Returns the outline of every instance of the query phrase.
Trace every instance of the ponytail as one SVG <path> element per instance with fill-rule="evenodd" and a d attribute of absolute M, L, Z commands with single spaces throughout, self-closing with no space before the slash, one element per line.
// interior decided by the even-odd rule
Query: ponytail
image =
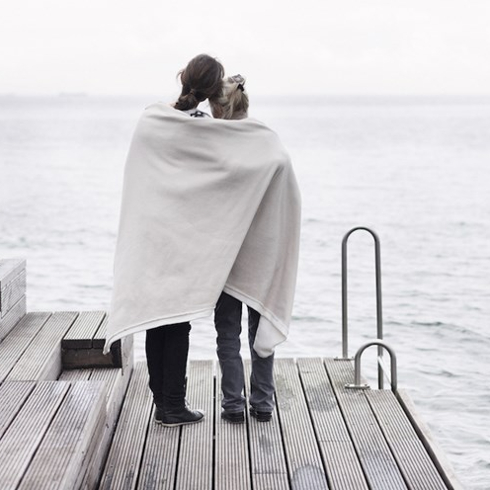
<path fill-rule="evenodd" d="M 174 106 L 176 109 L 184 111 L 195 108 L 201 102 L 207 99 L 215 99 L 220 97 L 222 93 L 222 79 L 224 75 L 224 69 L 219 61 L 206 54 L 201 54 L 192 59 L 188 64 L 185 69 L 181 70 L 178 74 L 182 83 L 182 91 Z"/>
<path fill-rule="evenodd" d="M 186 94 L 185 95 L 181 94 L 174 105 L 175 108 L 179 110 L 184 111 L 195 108 L 199 103 L 199 101 L 196 96 L 195 93 L 190 93 L 190 92 Z"/>

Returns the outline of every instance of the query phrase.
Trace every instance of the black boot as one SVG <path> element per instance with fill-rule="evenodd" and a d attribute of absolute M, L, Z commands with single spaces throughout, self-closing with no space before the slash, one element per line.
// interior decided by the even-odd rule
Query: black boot
<path fill-rule="evenodd" d="M 155 422 L 167 427 L 173 427 L 196 423 L 202 421 L 204 417 L 204 413 L 200 410 L 191 410 L 186 406 L 179 408 L 169 409 L 167 410 L 162 407 L 157 406 L 155 410 Z"/>

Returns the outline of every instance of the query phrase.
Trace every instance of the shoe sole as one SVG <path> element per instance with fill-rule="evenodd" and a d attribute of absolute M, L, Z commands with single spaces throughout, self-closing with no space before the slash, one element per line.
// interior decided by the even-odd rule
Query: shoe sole
<path fill-rule="evenodd" d="M 204 418 L 203 416 L 201 419 L 193 421 L 180 422 L 176 423 L 165 423 L 161 421 L 155 420 L 155 424 L 156 423 L 165 427 L 176 427 L 184 425 L 189 425 L 201 422 L 205 419 Z"/>
<path fill-rule="evenodd" d="M 225 418 L 227 417 L 221 417 L 221 419 L 229 423 L 236 424 L 243 424 L 245 422 L 245 418 L 241 419 L 234 419 L 236 420 Z"/>
<path fill-rule="evenodd" d="M 250 416 L 259 422 L 270 422 L 272 419 L 272 414 L 269 416 L 258 415 L 251 412 L 250 411 Z"/>

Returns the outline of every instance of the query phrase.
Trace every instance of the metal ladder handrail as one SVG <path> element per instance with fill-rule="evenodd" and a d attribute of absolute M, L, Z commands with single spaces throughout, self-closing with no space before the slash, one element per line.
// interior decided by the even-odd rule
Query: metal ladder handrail
<path fill-rule="evenodd" d="M 355 232 L 359 230 L 367 231 L 374 238 L 375 260 L 376 296 L 377 339 L 382 341 L 383 337 L 382 303 L 381 280 L 381 264 L 380 241 L 378 235 L 374 231 L 367 227 L 359 226 L 352 229 L 345 234 L 342 241 L 342 357 L 349 360 L 348 351 L 348 299 L 347 276 L 347 245 L 349 237 Z M 383 352 L 383 346 L 378 344 L 378 385 L 379 389 L 383 389 L 384 385 L 384 380 L 382 364 Z"/>
<path fill-rule="evenodd" d="M 365 384 L 361 384 L 361 357 L 364 351 L 369 347 L 373 345 L 377 345 L 379 349 L 386 349 L 390 355 L 391 373 L 390 382 L 392 391 L 397 392 L 397 358 L 394 349 L 387 343 L 381 340 L 373 340 L 361 346 L 356 353 L 354 359 L 355 369 L 354 384 L 346 384 L 345 387 L 352 389 L 368 389 L 369 385 Z M 384 366 L 382 372 L 384 375 Z"/>

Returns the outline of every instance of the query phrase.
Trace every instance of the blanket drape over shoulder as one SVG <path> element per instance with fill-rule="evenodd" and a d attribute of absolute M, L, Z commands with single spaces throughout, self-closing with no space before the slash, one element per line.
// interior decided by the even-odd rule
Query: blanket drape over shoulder
<path fill-rule="evenodd" d="M 290 159 L 275 133 L 255 119 L 221 120 L 209 118 L 193 118 L 162 103 L 156 103 L 145 110 L 136 128 L 126 163 L 119 230 L 115 256 L 113 296 L 107 329 L 106 353 L 114 341 L 129 334 L 163 325 L 189 321 L 212 314 L 218 298 L 223 290 L 261 313 L 254 349 L 263 357 L 270 355 L 277 344 L 286 339 L 291 316 L 297 271 L 300 225 L 300 197 Z"/>

